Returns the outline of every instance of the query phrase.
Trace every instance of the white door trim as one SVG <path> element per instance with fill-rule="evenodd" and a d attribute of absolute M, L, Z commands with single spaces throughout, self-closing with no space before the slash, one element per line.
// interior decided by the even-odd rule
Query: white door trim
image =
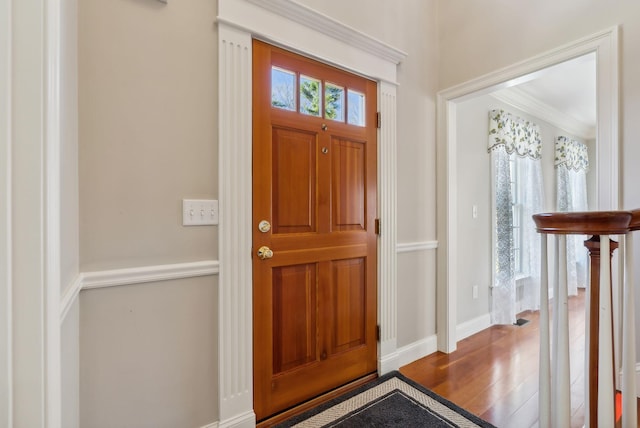
<path fill-rule="evenodd" d="M 456 326 L 457 320 L 456 307 L 457 271 L 460 267 L 457 258 L 457 208 L 456 204 L 457 184 L 456 152 L 457 148 L 456 129 L 456 104 L 461 101 L 511 85 L 518 79 L 542 69 L 591 52 L 596 52 L 598 116 L 597 135 L 597 210 L 614 210 L 620 208 L 618 116 L 619 88 L 618 30 L 616 26 L 478 78 L 442 91 L 438 94 L 437 123 L 438 165 L 442 167 L 438 171 L 438 206 L 438 227 L 441 256 L 438 260 L 437 307 L 442 310 L 437 313 L 438 350 L 449 353 L 456 349 Z"/>
<path fill-rule="evenodd" d="M 378 135 L 378 170 L 379 214 L 383 220 L 378 255 L 378 315 L 382 337 L 379 345 L 378 366 L 381 373 L 396 369 L 399 362 L 396 343 L 396 206 L 395 202 L 396 168 L 396 67 L 406 54 L 292 0 L 259 1 L 255 0 L 218 0 L 218 28 L 219 92 L 218 96 L 220 215 L 219 254 L 219 406 L 220 426 L 248 427 L 256 425 L 253 409 L 252 340 L 251 195 L 252 104 L 251 100 L 252 78 L 252 38 L 258 38 L 379 81 L 379 104 L 383 125 Z"/>
<path fill-rule="evenodd" d="M 60 162 L 61 136 L 61 5 L 59 1 L 8 0 L 0 9 L 0 23 L 5 23 L 0 38 L 0 58 L 8 60 L 0 74 L 0 94 L 4 103 L 0 110 L 0 123 L 4 123 L 0 147 L 0 162 L 5 168 L 1 186 L 8 190 L 0 206 L 2 227 L 7 229 L 7 241 L 0 253 L 0 264 L 7 265 L 2 278 L 7 283 L 0 301 L 3 318 L 0 322 L 2 344 L 8 340 L 7 354 L 2 358 L 0 379 L 4 400 L 0 406 L 0 418 L 9 425 L 57 428 L 61 426 L 61 390 L 60 259 L 61 239 L 60 232 L 61 166 Z M 19 212 L 20 216 L 12 216 L 11 212 Z"/>

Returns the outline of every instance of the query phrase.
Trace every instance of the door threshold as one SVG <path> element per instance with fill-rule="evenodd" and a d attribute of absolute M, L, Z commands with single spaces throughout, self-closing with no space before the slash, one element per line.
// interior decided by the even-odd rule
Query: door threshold
<path fill-rule="evenodd" d="M 369 382 L 378 378 L 377 372 L 372 374 L 367 375 L 349 383 L 334 389 L 322 395 L 318 396 L 289 409 L 283 411 L 266 419 L 258 422 L 256 426 L 258 428 L 265 428 L 273 426 L 298 415 L 306 411 L 325 403 L 332 399 L 349 392 Z"/>

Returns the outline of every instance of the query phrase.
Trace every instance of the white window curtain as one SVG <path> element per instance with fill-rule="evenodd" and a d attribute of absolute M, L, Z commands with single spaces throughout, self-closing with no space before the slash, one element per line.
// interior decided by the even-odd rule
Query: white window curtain
<path fill-rule="evenodd" d="M 539 309 L 540 265 L 540 236 L 536 232 L 532 215 L 542 211 L 543 201 L 543 189 L 541 165 L 541 140 L 538 126 L 502 110 L 493 110 L 489 112 L 490 119 L 488 149 L 491 154 L 494 184 L 493 195 L 493 277 L 491 319 L 493 324 L 515 324 L 517 310 Z M 516 285 L 522 290 L 519 294 Z"/>
<path fill-rule="evenodd" d="M 556 139 L 555 148 L 555 160 L 557 192 L 557 211 L 564 212 L 588 211 L 586 175 L 589 165 L 587 145 L 564 136 L 560 136 Z M 576 295 L 578 287 L 587 287 L 588 252 L 584 246 L 584 241 L 587 237 L 583 235 L 568 235 L 567 240 L 567 263 L 568 289 L 569 295 Z"/>

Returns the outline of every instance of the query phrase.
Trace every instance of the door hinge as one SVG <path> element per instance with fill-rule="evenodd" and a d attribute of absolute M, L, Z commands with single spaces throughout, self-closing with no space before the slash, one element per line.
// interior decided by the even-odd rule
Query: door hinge
<path fill-rule="evenodd" d="M 381 114 L 382 113 L 378 112 L 376 114 L 376 126 L 379 130 L 381 127 Z"/>
<path fill-rule="evenodd" d="M 381 234 L 381 222 L 379 218 L 376 218 L 374 228 L 376 236 Z"/>
<path fill-rule="evenodd" d="M 381 339 L 381 330 L 380 325 L 377 325 L 376 328 L 376 340 L 379 342 Z"/>

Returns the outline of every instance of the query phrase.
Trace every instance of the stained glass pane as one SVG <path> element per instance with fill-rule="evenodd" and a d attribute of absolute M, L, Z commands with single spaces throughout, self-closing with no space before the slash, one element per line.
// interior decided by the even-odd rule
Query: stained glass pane
<path fill-rule="evenodd" d="M 294 111 L 296 110 L 295 91 L 295 84 L 296 76 L 294 72 L 293 72 L 276 67 L 272 67 L 271 80 L 271 93 L 272 99 L 271 103 L 273 107 Z"/>
<path fill-rule="evenodd" d="M 321 100 L 320 96 L 321 92 L 321 82 L 318 80 L 302 75 L 300 77 L 300 113 L 316 116 L 321 116 Z"/>
<path fill-rule="evenodd" d="M 354 125 L 361 126 L 365 126 L 365 95 L 359 92 L 350 89 L 349 88 L 347 92 L 348 100 L 348 123 Z"/>
<path fill-rule="evenodd" d="M 344 122 L 344 88 L 330 83 L 325 83 L 325 118 L 334 120 Z"/>

